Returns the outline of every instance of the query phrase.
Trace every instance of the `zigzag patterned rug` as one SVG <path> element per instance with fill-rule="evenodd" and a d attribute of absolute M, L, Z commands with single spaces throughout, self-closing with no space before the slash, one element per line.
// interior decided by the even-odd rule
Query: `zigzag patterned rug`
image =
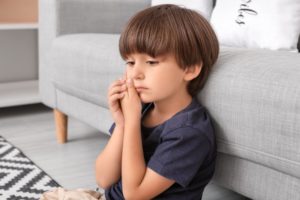
<path fill-rule="evenodd" d="M 38 200 L 43 192 L 50 190 L 52 190 L 56 187 L 61 186 L 36 165 L 18 149 L 8 142 L 2 137 L 0 135 L 0 200 Z"/>

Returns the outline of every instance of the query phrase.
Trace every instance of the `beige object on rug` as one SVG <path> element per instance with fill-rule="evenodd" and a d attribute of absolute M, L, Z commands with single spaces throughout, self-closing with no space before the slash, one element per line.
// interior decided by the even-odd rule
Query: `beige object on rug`
<path fill-rule="evenodd" d="M 105 200 L 105 198 L 104 194 L 101 193 L 93 190 L 84 189 L 68 190 L 60 187 L 56 189 L 55 190 L 46 192 L 41 196 L 40 200 Z"/>

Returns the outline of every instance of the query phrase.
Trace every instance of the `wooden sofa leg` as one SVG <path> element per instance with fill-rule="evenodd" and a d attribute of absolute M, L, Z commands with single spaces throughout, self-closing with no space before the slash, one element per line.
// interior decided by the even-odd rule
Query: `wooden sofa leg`
<path fill-rule="evenodd" d="M 68 116 L 60 111 L 56 109 L 54 109 L 54 113 L 56 129 L 56 135 L 58 143 L 60 143 L 62 144 L 67 142 L 67 134 L 68 120 Z"/>

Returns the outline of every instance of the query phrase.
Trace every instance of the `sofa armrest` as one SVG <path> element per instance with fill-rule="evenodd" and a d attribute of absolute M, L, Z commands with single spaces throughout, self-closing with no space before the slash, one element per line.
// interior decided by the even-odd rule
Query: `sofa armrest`
<path fill-rule="evenodd" d="M 130 17 L 138 11 L 150 6 L 151 2 L 150 0 L 39 0 L 39 44 L 41 59 L 42 59 L 45 52 L 49 49 L 53 39 L 60 35 L 76 33 L 120 33 L 123 27 Z"/>
<path fill-rule="evenodd" d="M 120 33 L 123 27 L 130 17 L 138 11 L 150 6 L 151 2 L 150 0 L 40 0 L 39 3 L 39 85 L 40 93 L 47 94 L 48 95 L 41 95 L 43 103 L 54 108 L 56 107 L 55 100 L 55 89 L 48 77 L 52 72 L 51 66 L 49 66 L 49 53 L 51 49 L 53 41 L 55 38 L 62 35 L 80 33 Z"/>
<path fill-rule="evenodd" d="M 150 6 L 151 2 L 150 0 L 39 0 L 39 46 L 41 58 L 43 61 L 43 56 L 48 49 L 49 49 L 53 39 L 61 35 L 76 33 L 120 33 L 123 27 L 130 17 L 138 11 Z"/>

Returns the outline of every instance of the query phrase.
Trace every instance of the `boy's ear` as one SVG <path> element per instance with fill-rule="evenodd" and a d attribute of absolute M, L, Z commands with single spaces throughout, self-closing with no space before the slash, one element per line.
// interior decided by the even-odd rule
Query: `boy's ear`
<path fill-rule="evenodd" d="M 185 73 L 184 80 L 186 81 L 190 81 L 197 77 L 200 73 L 202 68 L 202 63 L 198 65 L 194 65 L 185 69 Z"/>

